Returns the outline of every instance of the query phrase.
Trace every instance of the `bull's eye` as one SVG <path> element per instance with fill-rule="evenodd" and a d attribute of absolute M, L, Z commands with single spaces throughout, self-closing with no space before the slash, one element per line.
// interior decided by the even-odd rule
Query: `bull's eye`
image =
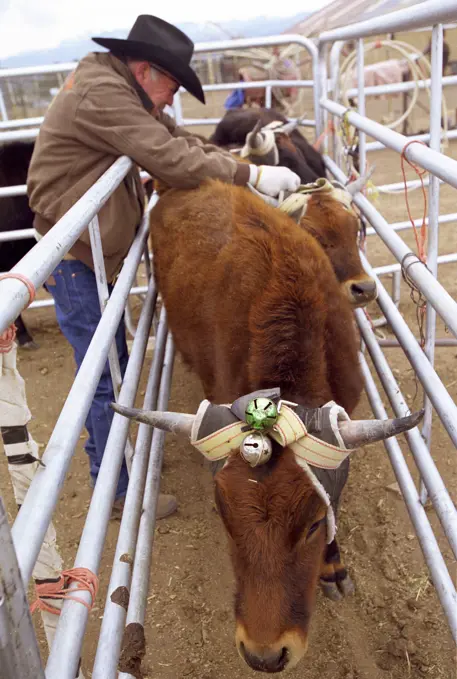
<path fill-rule="evenodd" d="M 315 532 L 316 532 L 320 525 L 322 524 L 323 520 L 320 520 L 316 522 L 312 524 L 312 525 L 308 532 L 307 537 L 308 538 Z"/>

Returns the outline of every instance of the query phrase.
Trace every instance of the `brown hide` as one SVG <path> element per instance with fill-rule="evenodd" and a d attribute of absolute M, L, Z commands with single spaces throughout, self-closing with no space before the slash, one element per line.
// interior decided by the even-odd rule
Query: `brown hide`
<path fill-rule="evenodd" d="M 262 660 L 276 660 L 276 665 L 280 670 L 283 648 L 287 648 L 289 668 L 298 662 L 307 646 L 307 637 L 325 545 L 325 509 L 310 485 L 309 481 L 297 464 L 290 450 L 275 450 L 276 458 L 269 466 L 268 472 L 250 469 L 238 455 L 216 476 L 216 502 L 228 534 L 237 585 L 235 608 L 237 623 L 237 644 L 241 655 L 253 669 L 262 669 Z"/>
<path fill-rule="evenodd" d="M 177 348 L 202 380 L 207 398 L 220 404 L 259 388 L 280 386 L 284 397 L 300 398 L 300 403 L 310 407 L 323 404 L 332 397 L 350 413 L 358 398 L 359 386 L 352 388 L 352 368 L 345 369 L 346 362 L 358 365 L 351 310 L 342 296 L 339 284 L 327 257 L 314 237 L 298 226 L 293 220 L 242 188 L 211 180 L 192 191 L 171 189 L 161 197 L 151 214 L 151 228 L 155 273 L 167 310 Z M 344 389 L 333 393 L 336 372 L 343 372 Z M 338 358 L 334 361 L 334 345 L 338 347 Z"/>
<path fill-rule="evenodd" d="M 300 220 L 300 226 L 315 238 L 325 251 L 330 260 L 337 278 L 342 285 L 342 290 L 353 308 L 365 306 L 377 297 L 376 281 L 368 275 L 363 268 L 359 253 L 358 242 L 359 220 L 354 211 L 332 197 L 331 194 L 315 193 L 308 203 L 305 216 Z"/>
<path fill-rule="evenodd" d="M 211 180 L 192 191 L 172 189 L 163 194 L 151 214 L 151 231 L 156 279 L 166 307 L 170 327 L 178 350 L 202 381 L 207 399 L 217 403 L 226 403 L 259 388 L 280 387 L 282 396 L 313 408 L 333 399 L 351 413 L 358 400 L 362 387 L 352 313 L 327 256 L 315 238 L 286 215 L 268 205 L 245 189 Z M 306 651 L 308 627 L 325 549 L 325 524 L 317 523 L 325 514 L 325 508 L 289 449 L 282 450 L 275 443 L 273 455 L 268 464 L 252 470 L 236 453 L 216 478 L 216 498 L 230 541 L 236 584 L 237 648 L 244 659 L 255 670 L 273 672 L 295 665 Z"/>

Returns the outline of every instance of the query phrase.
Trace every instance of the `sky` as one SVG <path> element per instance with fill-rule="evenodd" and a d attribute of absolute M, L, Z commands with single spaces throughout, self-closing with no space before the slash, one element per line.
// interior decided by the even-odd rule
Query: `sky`
<path fill-rule="evenodd" d="M 173 0 L 167 3 L 155 3 L 150 0 L 71 0 L 0 0 L 0 59 L 27 51 L 57 47 L 62 41 L 82 38 L 89 35 L 101 35 L 105 32 L 123 28 L 129 29 L 139 14 L 155 14 L 172 23 L 185 22 L 203 23 L 207 21 L 219 22 L 235 19 L 248 19 L 258 16 L 291 16 L 301 12 L 313 12 L 328 4 L 330 0 L 288 0 L 284 3 L 279 3 L 275 0 L 229 0 L 224 2 L 207 0 Z"/>

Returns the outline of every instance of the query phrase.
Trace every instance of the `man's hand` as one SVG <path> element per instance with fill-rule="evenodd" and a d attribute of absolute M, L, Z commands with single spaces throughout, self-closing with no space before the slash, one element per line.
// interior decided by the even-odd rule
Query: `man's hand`
<path fill-rule="evenodd" d="M 297 190 L 301 183 L 300 177 L 289 169 L 282 166 L 258 166 L 249 164 L 250 174 L 248 182 L 250 184 L 260 192 L 273 197 L 277 196 L 282 191 L 286 191 L 293 192 Z"/>

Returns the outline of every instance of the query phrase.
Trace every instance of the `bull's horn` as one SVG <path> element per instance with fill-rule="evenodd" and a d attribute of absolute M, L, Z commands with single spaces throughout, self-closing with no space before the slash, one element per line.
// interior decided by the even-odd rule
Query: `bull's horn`
<path fill-rule="evenodd" d="M 346 190 L 348 191 L 351 196 L 355 196 L 355 194 L 363 189 L 367 183 L 374 171 L 375 167 L 374 164 L 366 173 L 355 180 L 346 186 Z"/>
<path fill-rule="evenodd" d="M 341 421 L 338 425 L 341 436 L 345 444 L 346 448 L 351 449 L 371 443 L 377 442 L 402 433 L 414 428 L 422 420 L 424 413 L 423 409 L 408 416 L 400 418 L 394 419 L 379 420 Z"/>
<path fill-rule="evenodd" d="M 298 120 L 293 120 L 286 123 L 275 131 L 275 133 L 288 134 L 289 134 L 293 131 L 298 127 L 300 121 L 297 119 Z"/>
<path fill-rule="evenodd" d="M 262 136 L 260 133 L 262 126 L 262 122 L 259 118 L 252 131 L 247 135 L 246 142 L 249 147 L 253 149 L 260 145 L 263 140 Z"/>
<path fill-rule="evenodd" d="M 155 427 L 169 432 L 185 434 L 191 436 L 192 427 L 195 420 L 195 415 L 181 413 L 154 411 L 150 411 L 125 407 L 116 403 L 111 403 L 111 406 L 114 411 L 126 417 Z"/>

